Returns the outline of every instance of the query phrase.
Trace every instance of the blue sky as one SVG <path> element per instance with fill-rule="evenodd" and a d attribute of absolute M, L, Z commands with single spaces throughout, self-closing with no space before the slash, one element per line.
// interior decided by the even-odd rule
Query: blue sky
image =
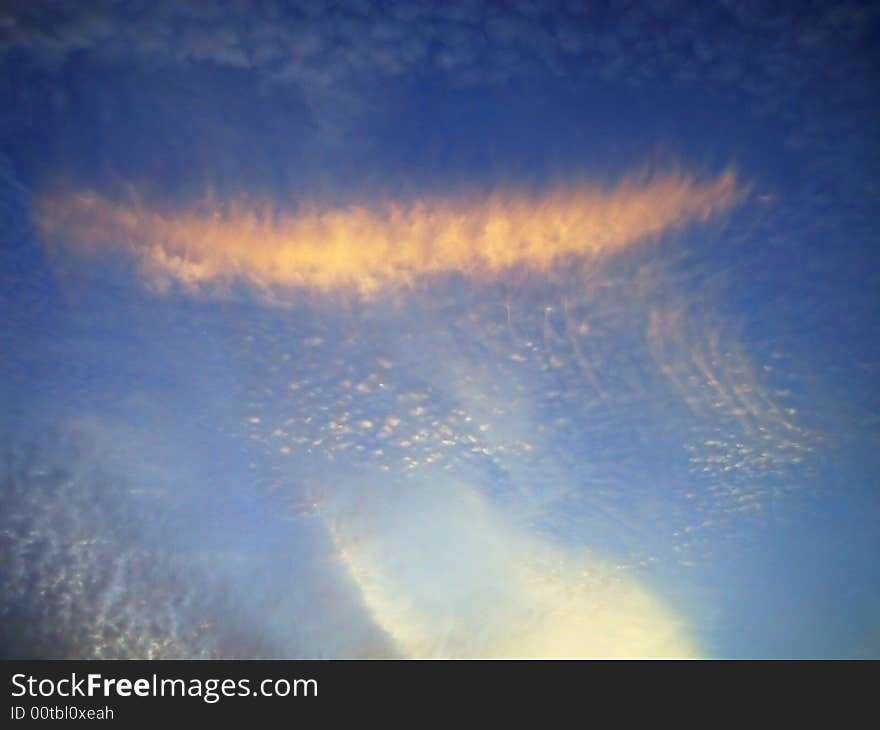
<path fill-rule="evenodd" d="M 70 656 L 516 656 L 545 655 L 876 656 L 880 642 L 877 341 L 878 4 L 872 3 L 659 2 L 7 3 L 0 13 L 0 263 L 2 435 L 10 454 L 4 494 L 4 614 L 30 626 L 6 653 L 38 655 L 49 645 Z"/>

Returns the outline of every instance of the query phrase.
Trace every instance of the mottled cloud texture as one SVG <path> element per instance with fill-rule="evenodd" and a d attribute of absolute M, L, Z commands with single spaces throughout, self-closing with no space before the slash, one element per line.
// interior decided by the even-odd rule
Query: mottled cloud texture
<path fill-rule="evenodd" d="M 184 210 L 163 210 L 136 202 L 118 203 L 90 192 L 68 192 L 43 196 L 37 207 L 36 222 L 46 242 L 81 253 L 123 251 L 134 257 L 148 282 L 160 289 L 173 281 L 187 289 L 220 287 L 240 280 L 267 292 L 285 286 L 320 291 L 348 288 L 368 296 L 387 286 L 409 285 L 420 277 L 456 273 L 494 276 L 518 266 L 545 271 L 563 256 L 602 255 L 614 253 L 643 240 L 729 210 L 745 193 L 730 170 L 713 179 L 701 181 L 680 173 L 659 175 L 647 180 L 628 179 L 610 190 L 588 184 L 564 186 L 537 195 L 503 190 L 488 195 L 425 197 L 411 201 L 331 208 L 307 203 L 293 212 L 281 212 L 266 204 L 243 202 L 224 204 L 207 203 Z"/>
<path fill-rule="evenodd" d="M 870 0 L 827 3 L 534 0 L 450 0 L 51 2 L 6 0 L 0 13 L 0 301 L 8 344 L 0 361 L 4 433 L 13 447 L 0 496 L 0 650 L 19 657 L 677 656 L 809 653 L 816 635 L 876 630 L 865 607 L 876 603 L 871 477 L 876 471 L 876 260 L 878 137 L 876 86 L 880 6 Z M 68 453 L 52 438 L 30 450 L 14 446 L 46 421 L 95 445 Z M 92 272 L 72 295 L 50 277 L 43 251 L 65 272 Z M 813 601 L 839 587 L 840 565 L 853 580 L 846 601 Z M 803 519 L 809 505 L 831 507 L 832 521 Z M 146 300 L 117 267 L 161 295 Z M 827 641 L 819 653 L 844 657 L 849 649 Z M 846 502 L 821 502 L 822 489 Z"/>

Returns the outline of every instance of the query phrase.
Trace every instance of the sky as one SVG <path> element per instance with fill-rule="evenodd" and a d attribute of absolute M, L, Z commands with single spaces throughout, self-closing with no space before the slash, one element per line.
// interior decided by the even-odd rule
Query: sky
<path fill-rule="evenodd" d="M 880 325 L 878 40 L 878 2 L 525 1 L 521 2 L 129 2 L 4 2 L 0 8 L 0 433 L 5 457 L 0 495 L 0 646 L 7 657 L 498 657 L 880 657 Z"/>

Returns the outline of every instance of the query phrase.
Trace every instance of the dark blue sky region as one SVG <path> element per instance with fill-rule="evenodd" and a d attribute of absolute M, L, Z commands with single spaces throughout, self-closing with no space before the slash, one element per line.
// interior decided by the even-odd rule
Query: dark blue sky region
<path fill-rule="evenodd" d="M 0 613 L 4 656 L 127 657 L 577 656 L 876 657 L 880 654 L 880 451 L 880 254 L 879 4 L 875 2 L 314 2 L 6 2 L 0 10 L 0 433 L 7 452 L 0 503 Z"/>

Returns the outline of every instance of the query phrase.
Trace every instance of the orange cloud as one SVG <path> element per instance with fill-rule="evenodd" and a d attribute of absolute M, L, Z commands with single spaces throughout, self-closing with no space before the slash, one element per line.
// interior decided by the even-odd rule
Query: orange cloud
<path fill-rule="evenodd" d="M 541 195 L 507 191 L 468 197 L 428 197 L 411 201 L 334 208 L 302 203 L 292 213 L 254 202 L 205 203 L 183 211 L 153 208 L 138 202 L 118 203 L 92 192 L 65 192 L 42 196 L 36 207 L 36 222 L 46 242 L 79 252 L 126 251 L 136 258 L 147 281 L 160 289 L 173 281 L 188 289 L 219 287 L 240 280 L 270 292 L 280 287 L 300 287 L 324 292 L 348 287 L 366 296 L 388 286 L 411 284 L 420 277 L 455 272 L 492 277 L 517 266 L 544 271 L 564 256 L 610 254 L 643 240 L 725 211 L 742 199 L 743 190 L 730 170 L 706 182 L 676 172 L 640 181 L 631 178 L 611 189 L 589 184 L 561 186 Z"/>

